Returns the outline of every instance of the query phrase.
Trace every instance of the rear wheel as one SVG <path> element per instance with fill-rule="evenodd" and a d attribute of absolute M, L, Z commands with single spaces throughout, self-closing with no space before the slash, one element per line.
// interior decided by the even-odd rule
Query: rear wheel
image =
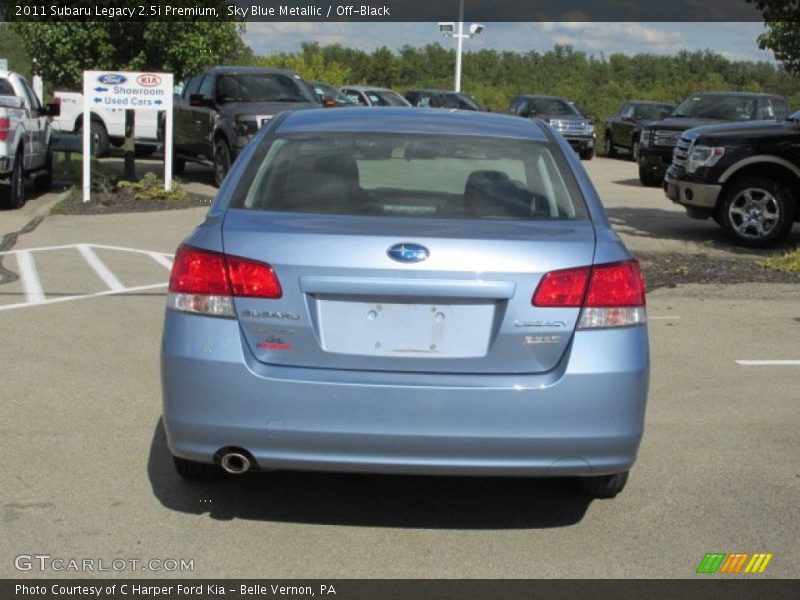
<path fill-rule="evenodd" d="M 211 480 L 224 478 L 225 472 L 218 466 L 214 464 L 200 463 L 173 456 L 174 467 L 177 473 L 183 478 L 191 480 Z"/>
<path fill-rule="evenodd" d="M 182 157 L 173 156 L 172 169 L 173 175 L 182 175 L 185 170 L 186 163 L 185 159 L 181 158 Z"/>
<path fill-rule="evenodd" d="M 638 163 L 639 150 L 638 152 L 639 144 L 639 138 L 640 137 L 636 136 L 632 138 L 632 143 L 630 149 L 630 153 L 633 161 Z"/>
<path fill-rule="evenodd" d="M 587 161 L 592 159 L 594 155 L 594 149 L 592 148 L 587 148 L 589 149 L 584 150 L 579 153 L 580 159 L 583 160 Z"/>
<path fill-rule="evenodd" d="M 9 184 L 0 186 L 0 202 L 5 207 L 13 209 L 18 209 L 25 205 L 24 185 L 23 158 L 23 152 L 20 150 L 15 157 L 13 170 L 11 174 Z"/>
<path fill-rule="evenodd" d="M 639 169 L 639 177 L 640 181 L 644 186 L 649 187 L 655 187 L 661 184 L 661 178 L 657 175 L 640 166 Z"/>
<path fill-rule="evenodd" d="M 100 158 L 108 155 L 110 146 L 110 142 L 107 131 L 103 123 L 93 120 L 90 123 L 90 145 L 93 156 Z M 82 124 L 78 131 L 78 132 L 82 134 L 83 130 Z"/>
<path fill-rule="evenodd" d="M 221 138 L 216 141 L 214 147 L 214 183 L 216 187 L 220 187 L 231 166 L 231 157 L 228 145 L 224 139 Z"/>
<path fill-rule="evenodd" d="M 624 472 L 599 476 L 581 477 L 576 480 L 577 487 L 579 492 L 587 496 L 594 498 L 613 498 L 619 494 L 624 488 L 628 480 L 629 472 Z"/>
<path fill-rule="evenodd" d="M 737 244 L 752 247 L 763 247 L 776 244 L 786 236 L 792 227 L 796 208 L 796 200 L 789 189 L 779 180 L 757 176 L 744 178 L 734 182 L 725 190 L 719 210 L 718 217 L 724 230 Z"/>
<path fill-rule="evenodd" d="M 53 158 L 52 151 L 48 148 L 45 166 L 45 174 L 41 175 L 34 180 L 34 186 L 37 191 L 42 192 L 47 192 L 52 189 L 53 181 Z"/>
<path fill-rule="evenodd" d="M 611 131 L 606 131 L 605 133 L 604 150 L 607 157 L 612 157 L 616 156 L 616 150 L 613 145 L 612 140 Z"/>

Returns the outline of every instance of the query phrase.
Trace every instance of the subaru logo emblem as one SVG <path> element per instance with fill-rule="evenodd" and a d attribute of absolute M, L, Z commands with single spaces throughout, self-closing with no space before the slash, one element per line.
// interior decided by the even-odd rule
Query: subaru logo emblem
<path fill-rule="evenodd" d="M 123 75 L 118 73 L 106 73 L 108 74 L 103 74 L 97 77 L 97 79 L 100 83 L 108 85 L 116 85 L 123 84 L 127 82 L 127 78 Z"/>
<path fill-rule="evenodd" d="M 430 253 L 428 249 L 421 245 L 413 243 L 400 243 L 390 247 L 387 252 L 388 256 L 395 261 L 407 263 L 413 263 L 420 262 L 428 258 Z"/>

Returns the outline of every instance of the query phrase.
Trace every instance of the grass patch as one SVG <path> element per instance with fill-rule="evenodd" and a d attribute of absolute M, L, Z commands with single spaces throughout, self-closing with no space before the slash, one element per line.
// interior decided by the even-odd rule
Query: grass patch
<path fill-rule="evenodd" d="M 758 263 L 762 268 L 787 273 L 800 272 L 800 248 L 798 248 L 781 256 L 775 256 L 763 260 Z"/>

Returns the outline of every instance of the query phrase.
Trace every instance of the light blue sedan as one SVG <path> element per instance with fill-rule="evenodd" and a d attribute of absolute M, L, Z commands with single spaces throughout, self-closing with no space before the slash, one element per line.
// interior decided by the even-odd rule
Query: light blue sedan
<path fill-rule="evenodd" d="M 162 348 L 164 424 L 178 474 L 193 479 L 271 469 L 444 475 L 569 476 L 590 496 L 611 498 L 624 488 L 642 437 L 649 378 L 649 355 L 644 283 L 637 264 L 610 227 L 597 194 L 578 159 L 565 140 L 540 121 L 479 112 L 397 108 L 374 111 L 344 108 L 287 112 L 275 117 L 236 161 L 207 216 L 177 251 L 170 281 Z"/>

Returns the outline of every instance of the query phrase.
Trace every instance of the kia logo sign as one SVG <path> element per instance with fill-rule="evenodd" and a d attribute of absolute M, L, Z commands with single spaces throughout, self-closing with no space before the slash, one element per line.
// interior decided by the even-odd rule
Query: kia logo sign
<path fill-rule="evenodd" d="M 161 84 L 161 79 L 158 75 L 152 74 L 142 74 L 137 77 L 137 83 L 142 86 L 147 87 L 152 87 L 157 86 Z"/>
<path fill-rule="evenodd" d="M 124 84 L 128 80 L 124 75 L 116 73 L 106 73 L 108 74 L 103 74 L 97 77 L 98 81 L 103 84 L 110 85 Z"/>

